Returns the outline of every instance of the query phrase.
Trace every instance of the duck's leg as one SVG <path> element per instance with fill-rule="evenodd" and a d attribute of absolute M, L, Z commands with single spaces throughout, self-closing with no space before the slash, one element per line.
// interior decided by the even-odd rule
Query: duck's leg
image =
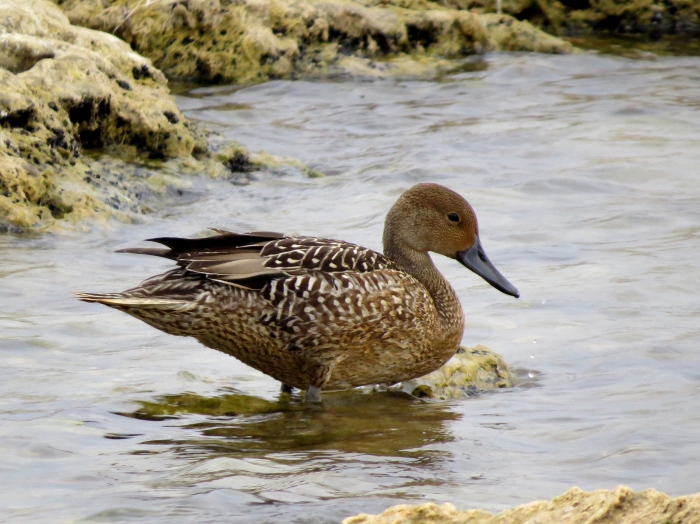
<path fill-rule="evenodd" d="M 280 392 L 283 393 L 291 394 L 293 391 L 293 387 L 287 385 L 283 383 L 281 383 L 281 385 Z"/>
<path fill-rule="evenodd" d="M 305 393 L 305 402 L 321 403 L 321 389 L 329 380 L 334 369 L 340 360 L 337 356 L 324 362 L 314 361 L 307 361 L 305 367 L 310 379 L 310 383 Z"/>
<path fill-rule="evenodd" d="M 317 387 L 313 386 L 309 386 L 305 394 L 305 401 L 308 402 L 321 403 L 321 389 Z"/>

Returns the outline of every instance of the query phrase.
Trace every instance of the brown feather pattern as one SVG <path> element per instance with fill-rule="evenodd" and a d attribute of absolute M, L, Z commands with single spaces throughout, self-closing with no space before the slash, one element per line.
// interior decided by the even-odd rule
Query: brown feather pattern
<path fill-rule="evenodd" d="M 152 240 L 167 246 L 168 250 L 136 248 L 121 251 L 159 256 L 174 259 L 181 268 L 148 279 L 135 288 L 113 295 L 80 295 L 83 300 L 100 302 L 128 313 L 159 329 L 175 335 L 193 336 L 206 345 L 225 352 L 293 387 L 345 388 L 368 383 L 393 382 L 427 373 L 446 360 L 454 351 L 425 358 L 431 348 L 414 333 L 440 331 L 431 298 L 423 286 L 380 253 L 348 242 L 311 237 L 287 237 L 268 233 L 266 239 L 255 233 L 240 234 L 220 231 L 218 236 L 202 239 L 158 238 Z M 398 376 L 395 370 L 395 352 L 407 352 L 412 364 Z M 461 309 L 454 319 L 461 325 Z"/>
<path fill-rule="evenodd" d="M 464 316 L 456 294 L 431 261 L 428 250 L 451 257 L 473 245 L 477 231 L 476 218 L 467 202 L 455 193 L 434 184 L 420 184 L 403 194 L 387 216 L 384 237 L 385 255 L 345 241 L 263 232 L 239 234 L 217 229 L 212 237 L 193 239 L 166 237 L 151 239 L 165 248 L 134 248 L 121 251 L 171 258 L 179 267 L 149 279 L 134 288 L 115 294 L 78 294 L 81 300 L 102 303 L 127 313 L 169 334 L 193 337 L 205 345 L 231 355 L 287 385 L 299 388 L 339 389 L 374 383 L 391 383 L 414 378 L 435 370 L 455 353 L 463 334 Z M 458 211 L 463 219 L 457 226 L 448 220 L 447 212 Z"/>

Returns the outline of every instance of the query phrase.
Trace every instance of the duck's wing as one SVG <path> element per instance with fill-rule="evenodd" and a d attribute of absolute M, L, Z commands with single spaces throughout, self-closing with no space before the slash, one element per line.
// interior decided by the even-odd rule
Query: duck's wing
<path fill-rule="evenodd" d="M 311 237 L 289 237 L 268 242 L 261 251 L 261 256 L 266 259 L 265 266 L 271 268 L 280 269 L 291 274 L 306 274 L 318 272 L 333 274 L 346 272 L 361 273 L 387 269 L 395 264 L 378 252 L 344 241 Z"/>
<path fill-rule="evenodd" d="M 131 248 L 118 251 L 164 257 L 175 261 L 186 270 L 203 275 L 212 280 L 251 289 L 261 290 L 273 280 L 285 277 L 312 275 L 321 273 L 330 276 L 343 272 L 366 273 L 393 267 L 393 262 L 377 252 L 348 242 L 310 237 L 289 237 L 274 232 L 254 232 L 241 234 L 220 230 L 214 230 L 219 234 L 211 237 L 194 239 L 167 237 L 148 239 L 166 246 L 165 248 Z"/>
<path fill-rule="evenodd" d="M 163 257 L 176 261 L 178 265 L 191 272 L 202 275 L 208 278 L 251 289 L 261 289 L 272 278 L 285 275 L 281 270 L 264 267 L 265 259 L 261 257 L 260 252 L 267 243 L 284 238 L 283 233 L 265 232 L 236 233 L 215 229 L 218 234 L 210 237 L 192 239 L 173 237 L 161 237 L 147 240 L 165 246 L 165 248 L 130 248 L 116 251 L 122 253 L 144 254 Z"/>
<path fill-rule="evenodd" d="M 189 294 L 199 289 L 196 282 L 204 279 L 249 290 L 268 303 L 269 307 L 259 321 L 264 324 L 292 350 L 319 348 L 323 352 L 324 342 L 337 340 L 340 332 L 351 338 L 385 335 L 387 318 L 398 328 L 404 328 L 423 312 L 420 308 L 429 301 L 423 288 L 393 262 L 380 253 L 348 242 L 314 237 L 285 236 L 274 233 L 255 233 L 237 234 L 218 230 L 219 235 L 201 239 L 163 238 L 151 239 L 166 247 L 157 250 L 129 249 L 122 252 L 142 253 L 166 257 L 175 261 L 182 269 L 155 277 L 138 288 L 138 294 L 168 298 L 182 287 Z"/>
<path fill-rule="evenodd" d="M 295 237 L 271 241 L 261 251 L 266 267 L 279 268 L 288 276 L 284 278 L 273 278 L 259 291 L 260 295 L 273 307 L 260 321 L 276 327 L 278 335 L 286 342 L 288 349 L 310 351 L 322 360 L 329 340 L 335 349 L 339 340 L 346 340 L 350 343 L 380 338 L 393 328 L 408 329 L 416 317 L 423 313 L 430 300 L 426 290 L 392 261 L 379 253 L 348 242 L 310 237 Z"/>

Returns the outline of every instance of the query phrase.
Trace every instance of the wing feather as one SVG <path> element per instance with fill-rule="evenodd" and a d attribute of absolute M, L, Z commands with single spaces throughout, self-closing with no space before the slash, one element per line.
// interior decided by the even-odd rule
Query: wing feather
<path fill-rule="evenodd" d="M 239 234 L 215 228 L 218 234 L 211 237 L 193 239 L 170 237 L 149 239 L 168 248 L 132 248 L 119 251 L 165 257 L 174 260 L 187 270 L 213 280 L 250 289 L 261 290 L 274 280 L 306 276 L 311 277 L 321 274 L 366 273 L 396 268 L 395 264 L 379 253 L 348 242 L 311 237 L 287 237 L 280 233 L 258 232 Z M 315 277 L 296 282 L 314 285 Z"/>

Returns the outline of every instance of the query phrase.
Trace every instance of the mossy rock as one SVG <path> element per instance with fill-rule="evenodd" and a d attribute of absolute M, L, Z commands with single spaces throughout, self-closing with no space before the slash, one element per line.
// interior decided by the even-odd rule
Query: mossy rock
<path fill-rule="evenodd" d="M 504 39 L 502 29 L 483 15 L 425 0 L 247 0 L 233 3 L 214 0 L 183 0 L 175 4 L 165 0 L 108 0 L 98 3 L 91 0 L 56 0 L 73 23 L 117 34 L 172 78 L 205 83 L 248 83 L 342 69 L 344 59 L 351 57 L 368 63 L 403 58 L 415 60 L 418 68 L 425 59 L 436 61 L 459 58 L 493 49 L 552 52 L 572 52 L 573 46 L 523 22 L 507 17 L 519 29 Z M 389 66 L 386 70 L 390 75 L 394 70 Z"/>
<path fill-rule="evenodd" d="M 700 34 L 700 2 L 695 0 L 502 0 L 503 12 L 520 20 L 526 20 L 538 27 L 555 34 L 564 34 L 568 35 L 597 33 L 630 34 L 646 34 L 655 37 L 665 34 L 696 36 Z M 478 12 L 489 12 L 494 10 L 496 0 L 440 0 L 442 4 L 456 8 L 472 10 Z"/>
<path fill-rule="evenodd" d="M 226 394 L 214 397 L 207 397 L 191 393 L 181 393 L 183 394 L 165 395 L 151 401 L 139 401 L 140 407 L 132 413 L 124 413 L 124 415 L 145 420 L 162 420 L 170 418 L 178 418 L 185 415 L 200 415 L 218 417 L 228 417 L 242 415 L 262 414 L 278 412 L 284 409 L 279 403 L 268 401 L 257 397 L 241 394 Z"/>
<path fill-rule="evenodd" d="M 157 192 L 164 178 L 155 184 L 142 180 L 156 174 L 153 170 L 124 168 L 121 173 L 114 173 L 110 166 L 85 155 L 88 150 L 99 150 L 127 160 L 139 161 L 185 159 L 208 154 L 207 140 L 186 121 L 169 93 L 165 76 L 147 59 L 133 52 L 127 44 L 112 35 L 72 25 L 59 8 L 47 1 L 0 0 L 0 230 L 39 229 L 63 218 L 126 217 L 126 211 L 139 212 L 145 209 L 136 197 L 140 193 Z M 139 181 L 128 180 L 137 170 Z"/>
<path fill-rule="evenodd" d="M 425 376 L 401 383 L 401 390 L 414 396 L 441 399 L 461 398 L 478 394 L 480 391 L 513 387 L 513 377 L 504 359 L 499 355 L 484 345 L 478 345 L 470 348 L 462 347 L 451 359 L 440 368 Z"/>

